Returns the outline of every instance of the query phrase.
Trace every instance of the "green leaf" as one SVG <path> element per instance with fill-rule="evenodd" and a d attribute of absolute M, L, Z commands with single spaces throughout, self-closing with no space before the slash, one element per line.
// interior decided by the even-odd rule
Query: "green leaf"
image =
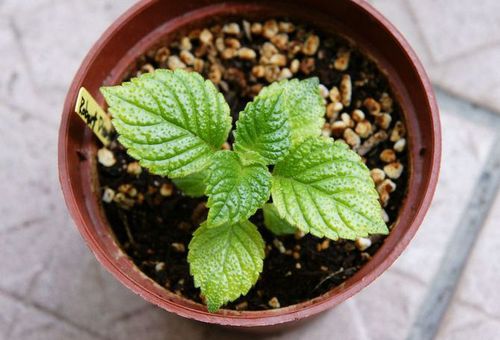
<path fill-rule="evenodd" d="M 190 272 L 194 279 L 195 286 L 199 288 L 206 299 L 209 312 L 215 312 L 224 304 L 237 298 L 241 295 L 245 295 L 256 282 L 263 268 L 264 248 L 264 242 L 255 225 L 248 221 L 242 221 L 237 223 L 209 229 L 205 223 L 196 230 L 189 246 L 188 261 L 190 265 Z"/>
<path fill-rule="evenodd" d="M 303 231 L 309 232 L 318 237 L 327 237 L 334 240 L 340 238 L 353 239 L 371 234 L 387 234 L 388 230 L 381 216 L 381 209 L 376 191 L 368 169 L 363 163 L 359 155 L 349 149 L 346 144 L 338 141 L 334 143 L 331 139 L 317 137 L 308 139 L 298 145 L 288 154 L 286 158 L 276 165 L 273 172 L 272 198 L 280 216 Z"/>
<path fill-rule="evenodd" d="M 153 73 L 145 74 L 119 86 L 103 87 L 101 91 L 109 105 L 109 109 L 113 116 L 112 122 L 119 135 L 119 139 L 131 156 L 139 160 L 141 165 L 147 168 L 153 173 L 174 178 L 186 176 L 202 169 L 208 165 L 211 155 L 219 149 L 226 139 L 231 128 L 231 121 L 228 104 L 210 81 L 204 81 L 200 74 L 183 71 L 157 70 Z"/>
<path fill-rule="evenodd" d="M 277 235 L 281 235 L 294 234 L 297 228 L 290 224 L 284 219 L 280 217 L 278 212 L 274 204 L 270 203 L 266 203 L 263 207 L 264 224 L 273 234 Z"/>
<path fill-rule="evenodd" d="M 234 150 L 244 153 L 250 151 L 256 152 L 262 156 L 267 164 L 274 164 L 288 152 L 291 144 L 291 134 L 288 116 L 289 111 L 285 106 L 283 93 L 285 89 L 281 88 L 264 97 L 257 96 L 252 102 L 248 103 L 244 111 L 240 113 L 238 121 L 236 125 Z"/>
<path fill-rule="evenodd" d="M 262 89 L 258 96 L 260 98 L 272 98 L 282 91 L 281 99 L 283 102 L 283 107 L 288 112 L 292 138 L 292 142 L 295 143 L 312 136 L 320 136 L 324 123 L 325 105 L 320 93 L 318 78 L 314 77 L 299 81 L 298 79 L 286 80 L 274 83 Z"/>
<path fill-rule="evenodd" d="M 214 227 L 224 224 L 232 224 L 247 219 L 251 216 L 269 199 L 271 187 L 271 176 L 265 164 L 241 157 L 238 153 L 231 151 L 219 151 L 213 157 L 212 163 L 208 171 L 206 194 L 209 198 L 207 204 L 210 209 L 208 214 L 207 223 L 210 227 Z"/>
<path fill-rule="evenodd" d="M 205 193 L 206 186 L 205 182 L 206 178 L 206 170 L 202 170 L 202 171 L 194 173 L 182 178 L 178 178 L 172 180 L 176 187 L 182 191 L 185 195 L 193 197 L 202 197 Z"/>

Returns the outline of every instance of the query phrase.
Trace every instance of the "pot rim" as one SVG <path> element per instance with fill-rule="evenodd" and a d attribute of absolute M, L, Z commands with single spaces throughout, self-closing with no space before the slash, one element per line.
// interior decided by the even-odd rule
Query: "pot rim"
<path fill-rule="evenodd" d="M 107 44 L 115 31 L 128 23 L 129 18 L 134 16 L 156 2 L 156 0 L 144 0 L 131 7 L 110 26 L 89 51 L 75 76 L 68 92 L 64 106 L 64 111 L 59 131 L 58 162 L 59 178 L 63 194 L 69 211 L 76 225 L 87 244 L 100 263 L 112 273 L 117 279 L 134 292 L 150 302 L 178 315 L 204 322 L 224 325 L 248 327 L 272 325 L 302 319 L 321 312 L 338 304 L 360 291 L 388 269 L 406 247 L 418 229 L 429 207 L 436 188 L 439 173 L 441 154 L 441 131 L 437 103 L 428 77 L 414 51 L 395 27 L 366 1 L 362 0 L 351 0 L 352 4 L 356 6 L 383 26 L 399 43 L 415 70 L 427 96 L 432 128 L 431 136 L 433 140 L 432 159 L 430 177 L 427 182 L 427 189 L 420 205 L 414 208 L 418 210 L 407 231 L 397 243 L 395 247 L 389 250 L 384 260 L 365 276 L 346 289 L 341 286 L 334 288 L 327 293 L 315 298 L 301 303 L 278 309 L 261 311 L 245 311 L 237 312 L 224 310 L 214 313 L 193 308 L 175 302 L 184 299 L 180 297 L 174 297 L 167 299 L 155 293 L 132 278 L 126 275 L 117 264 L 115 259 L 110 258 L 100 247 L 96 239 L 86 226 L 86 220 L 83 216 L 80 205 L 77 201 L 72 187 L 69 172 L 69 163 L 67 157 L 67 138 L 69 121 L 64 113 L 71 112 L 74 106 L 73 97 L 93 61 L 95 60 L 97 52 Z M 336 294 L 329 294 L 334 290 Z"/>

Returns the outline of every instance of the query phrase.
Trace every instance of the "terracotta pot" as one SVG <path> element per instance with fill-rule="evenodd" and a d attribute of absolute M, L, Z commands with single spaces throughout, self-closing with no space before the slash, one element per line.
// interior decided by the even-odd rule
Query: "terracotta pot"
<path fill-rule="evenodd" d="M 365 287 L 390 266 L 401 253 L 417 230 L 431 202 L 438 176 L 441 148 L 439 115 L 432 88 L 420 63 L 409 45 L 392 25 L 366 2 L 359 0 L 308 0 L 306 7 L 301 0 L 289 1 L 285 4 L 272 1 L 229 2 L 222 0 L 203 0 L 173 1 L 143 1 L 131 8 L 109 28 L 90 51 L 76 75 L 66 98 L 59 135 L 59 168 L 61 185 L 68 208 L 81 234 L 99 261 L 123 284 L 146 300 L 181 316 L 209 323 L 257 329 L 304 319 L 337 305 Z M 173 32 L 202 25 L 204 21 L 222 17 L 242 18 L 243 14 L 246 18 L 287 17 L 297 21 L 309 22 L 326 31 L 334 31 L 349 38 L 374 59 L 386 74 L 403 109 L 408 131 L 409 161 L 410 165 L 408 194 L 403 203 L 396 225 L 372 260 L 342 285 L 310 301 L 280 309 L 261 311 L 239 311 L 222 310 L 214 314 L 208 312 L 204 306 L 178 296 L 161 287 L 143 274 L 118 246 L 101 207 L 97 183 L 95 156 L 98 145 L 97 140 L 73 111 L 78 89 L 84 85 L 103 106 L 104 101 L 98 90 L 99 86 L 118 83 L 135 59 L 161 39 L 167 41 Z"/>

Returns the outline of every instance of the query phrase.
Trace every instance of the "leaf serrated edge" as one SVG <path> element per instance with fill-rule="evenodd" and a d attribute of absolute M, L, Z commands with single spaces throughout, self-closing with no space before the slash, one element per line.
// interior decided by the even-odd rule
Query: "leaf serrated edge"
<path fill-rule="evenodd" d="M 206 295 L 207 285 L 216 283 L 206 280 L 202 280 L 193 266 L 193 263 L 199 258 L 198 249 L 194 249 L 194 246 L 198 240 L 195 238 L 205 231 L 203 228 L 214 231 L 214 229 L 208 229 L 206 222 L 202 223 L 198 229 L 194 232 L 193 237 L 188 246 L 188 256 L 187 260 L 190 265 L 190 273 L 194 280 L 194 287 L 200 288 L 206 299 L 208 312 L 215 312 L 225 303 L 236 300 L 239 296 L 246 295 L 257 281 L 263 268 L 263 260 L 265 256 L 265 243 L 256 226 L 248 220 L 244 220 L 231 225 L 226 225 L 218 227 L 222 233 L 231 234 L 225 241 L 224 251 L 227 252 L 230 237 L 235 237 L 245 250 L 249 257 L 254 268 L 251 268 L 252 273 L 248 285 L 239 286 L 238 293 L 230 293 L 231 297 L 217 297 L 214 301 L 214 298 Z M 246 238 L 252 241 L 256 248 L 249 250 L 247 242 L 242 242 L 240 237 L 235 230 L 238 230 L 245 234 Z M 208 240 L 204 240 L 206 245 L 219 238 L 220 234 L 214 234 L 214 236 Z M 241 260 L 237 255 L 240 273 L 245 273 Z M 224 272 L 225 264 L 223 262 L 221 274 L 228 275 Z M 226 261 L 227 258 L 225 254 L 222 258 Z M 201 276 L 206 278 L 210 273 Z M 207 258 L 207 256 L 201 255 L 202 258 Z"/>
<path fill-rule="evenodd" d="M 318 191 L 318 194 L 328 194 L 314 187 L 309 188 L 308 183 L 303 183 L 293 178 L 283 177 L 275 172 L 280 169 L 280 164 L 276 164 L 273 173 L 271 195 L 273 198 L 273 203 L 277 209 L 278 215 L 289 223 L 295 226 L 304 232 L 313 234 L 318 237 L 327 237 L 337 241 L 338 238 L 349 239 L 353 239 L 356 237 L 363 237 L 372 234 L 387 234 L 389 230 L 384 222 L 377 216 L 375 221 L 356 211 L 354 212 L 367 220 L 373 229 L 354 230 L 350 225 L 344 221 L 344 218 L 338 210 L 337 213 L 347 228 L 352 230 L 357 235 L 350 237 L 340 236 L 339 232 L 330 228 L 326 231 L 318 232 L 323 228 L 311 228 L 311 223 L 307 220 L 305 211 L 303 206 L 298 199 L 299 195 L 297 193 L 294 185 L 290 183 L 291 188 L 294 192 L 292 197 L 301 211 L 300 216 L 303 216 L 297 221 L 292 212 L 289 208 L 285 196 L 283 185 L 280 181 L 281 177 L 286 181 L 294 181 L 301 185 L 306 186 L 307 192 L 316 208 L 317 211 L 327 226 L 330 225 L 321 213 L 321 209 L 317 206 L 318 202 L 315 199 L 316 195 L 310 192 L 310 189 Z M 290 153 L 294 150 L 300 148 L 302 144 L 307 143 L 311 140 L 315 140 L 325 142 L 332 146 L 340 147 L 352 152 L 345 144 L 338 141 L 334 142 L 332 138 L 321 137 L 313 138 L 309 137 L 293 147 Z M 374 188 L 373 194 L 369 195 L 369 199 L 377 201 L 377 206 L 381 208 L 378 203 L 378 195 Z M 366 164 L 359 164 L 366 170 L 367 174 L 366 180 L 370 180 L 374 184 L 370 176 Z M 350 162 L 357 164 L 353 159 L 344 159 L 338 160 Z M 345 206 L 344 202 L 335 199 L 335 205 L 340 204 Z M 360 162 L 361 157 L 355 153 Z M 369 204 L 375 204 L 373 201 Z"/>
<path fill-rule="evenodd" d="M 166 124 L 176 130 L 185 132 L 173 138 L 153 145 L 157 145 L 189 136 L 195 140 L 199 140 L 212 152 L 216 152 L 222 145 L 230 132 L 232 120 L 229 107 L 222 95 L 209 80 L 204 80 L 198 73 L 181 70 L 155 70 L 154 73 L 147 74 L 133 78 L 129 81 L 117 86 L 100 87 L 101 93 L 110 104 L 109 111 L 113 114 L 113 105 L 120 105 L 116 100 L 121 101 L 145 111 L 161 120 L 158 124 Z M 210 116 L 218 117 L 216 112 L 222 114 L 223 118 L 220 123 L 224 130 L 224 135 L 214 143 L 199 134 L 199 124 L 196 124 L 196 131 L 191 131 L 191 125 L 185 107 L 167 81 L 160 81 L 158 77 L 164 80 L 169 77 L 175 77 L 184 87 L 194 109 L 198 106 L 194 104 L 194 95 L 185 83 L 186 77 L 192 77 L 193 81 L 199 82 L 205 99 L 202 104 L 208 109 L 207 103 L 213 100 L 206 100 L 210 95 L 217 104 L 217 111 L 212 110 Z M 199 167 L 205 167 L 209 161 L 201 149 L 199 157 L 192 158 L 187 164 L 182 164 L 174 169 L 166 165 L 151 164 L 151 162 L 162 161 L 157 159 L 147 159 L 140 154 L 134 144 L 145 145 L 151 144 L 135 141 L 132 133 L 127 133 L 118 137 L 120 141 L 127 149 L 128 154 L 139 160 L 140 165 L 147 168 L 153 173 L 173 178 L 177 178 L 189 175 L 200 169 L 192 168 L 196 161 L 200 164 L 200 159 L 206 158 Z M 145 84 L 145 80 L 156 82 L 167 90 L 175 100 L 176 104 L 182 115 L 182 126 L 177 122 L 167 119 L 164 109 L 155 95 Z M 135 86 L 146 92 L 155 101 L 159 112 L 155 112 L 138 102 L 132 101 L 122 96 L 118 89 L 129 86 Z M 111 120 L 118 133 L 123 133 L 126 125 L 131 128 L 135 126 L 152 126 L 128 122 L 119 116 Z M 180 153 L 185 154 L 201 146 L 196 143 Z M 208 133 L 211 138 L 215 130 L 209 130 Z M 169 160 L 171 165 L 173 156 L 162 160 Z"/>

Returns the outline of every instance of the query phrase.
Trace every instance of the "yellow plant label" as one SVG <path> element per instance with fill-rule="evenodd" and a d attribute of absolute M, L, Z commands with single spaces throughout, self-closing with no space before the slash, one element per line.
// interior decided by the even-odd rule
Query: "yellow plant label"
<path fill-rule="evenodd" d="M 110 141 L 110 137 L 113 131 L 110 117 L 95 100 L 89 92 L 83 87 L 81 87 L 77 99 L 75 107 L 75 111 L 92 130 L 105 146 L 109 145 Z"/>

